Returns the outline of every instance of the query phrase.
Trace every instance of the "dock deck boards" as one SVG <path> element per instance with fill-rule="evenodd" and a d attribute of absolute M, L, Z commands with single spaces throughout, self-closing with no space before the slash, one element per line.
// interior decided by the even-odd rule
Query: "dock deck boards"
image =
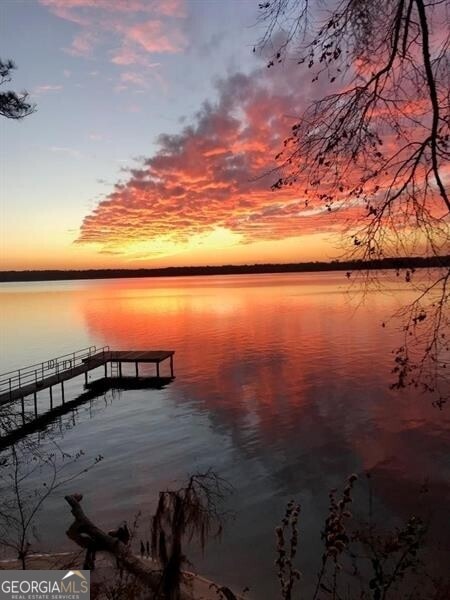
<path fill-rule="evenodd" d="M 158 363 L 167 359 L 174 355 L 174 351 L 164 350 L 145 350 L 141 351 L 110 351 L 110 361 L 127 362 Z"/>

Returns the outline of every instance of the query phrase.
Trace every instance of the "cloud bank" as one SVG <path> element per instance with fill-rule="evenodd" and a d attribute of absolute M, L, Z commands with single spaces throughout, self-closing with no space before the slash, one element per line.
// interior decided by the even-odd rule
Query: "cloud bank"
<path fill-rule="evenodd" d="M 220 231 L 227 231 L 242 243 L 283 238 L 317 232 L 319 227 L 329 231 L 340 227 L 335 213 L 332 219 L 320 218 L 317 210 L 305 211 L 305 199 L 298 187 L 272 192 L 271 185 L 276 178 L 274 157 L 308 98 L 309 84 L 296 78 L 286 77 L 286 73 L 259 68 L 249 74 L 235 73 L 217 83 L 217 101 L 205 102 L 190 124 L 175 135 L 162 134 L 159 138 L 159 150 L 153 155 L 143 159 L 137 168 L 130 170 L 127 180 L 117 184 L 112 192 L 83 221 L 78 239 L 78 243 L 99 243 L 104 251 L 116 251 L 134 242 L 152 242 L 156 245 L 187 245 L 194 239 Z"/>

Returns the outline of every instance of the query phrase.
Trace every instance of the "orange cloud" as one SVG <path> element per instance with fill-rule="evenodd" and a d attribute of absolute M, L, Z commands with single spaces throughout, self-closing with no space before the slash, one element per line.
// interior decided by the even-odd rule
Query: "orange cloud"
<path fill-rule="evenodd" d="M 84 219 L 77 242 L 98 244 L 101 252 L 121 252 L 129 258 L 168 256 L 223 238 L 229 244 L 246 244 L 284 239 L 321 232 L 341 233 L 351 225 L 359 229 L 358 218 L 367 218 L 368 210 L 363 195 L 352 191 L 360 188 L 368 172 L 364 156 L 352 160 L 344 151 L 335 157 L 333 166 L 320 174 L 320 189 L 313 200 L 304 188 L 314 186 L 308 169 L 302 170 L 304 156 L 294 156 L 293 170 L 298 169 L 300 179 L 272 193 L 271 186 L 279 176 L 274 156 L 313 98 L 321 98 L 329 92 L 329 83 L 323 78 L 313 84 L 308 72 L 286 63 L 282 69 L 270 70 L 259 68 L 248 74 L 236 73 L 217 83 L 217 101 L 204 103 L 191 123 L 177 134 L 161 134 L 158 152 L 144 160 Z M 423 159 L 415 170 L 414 181 L 410 183 L 405 168 L 398 169 L 400 159 L 410 165 L 409 156 L 427 125 L 426 107 L 421 98 L 415 99 L 405 90 L 400 93 L 395 116 L 413 130 L 403 149 L 398 147 L 399 141 L 391 122 L 394 108 L 390 108 L 388 121 L 378 113 L 384 150 L 372 163 L 377 176 L 367 184 L 367 193 L 381 204 L 388 184 L 399 191 L 404 185 L 420 190 L 427 184 L 428 161 Z M 389 243 L 398 243 L 398 230 L 405 231 L 403 251 L 423 251 L 426 235 L 417 226 L 417 214 L 409 209 L 409 187 L 396 204 L 387 228 L 383 233 L 383 247 L 389 252 Z M 164 31 L 151 20 L 128 30 L 127 37 L 144 46 L 150 39 L 148 48 L 157 51 L 151 32 L 167 52 L 176 47 L 176 40 L 164 40 Z M 283 161 L 295 150 L 296 137 L 292 134 Z M 302 132 L 307 140 L 311 132 L 307 117 L 302 122 Z M 427 210 L 437 215 L 434 196 L 427 199 Z M 383 154 L 395 157 L 385 168 Z M 139 76 L 127 75 L 137 83 Z M 332 189 L 332 203 L 326 200 Z"/>
<path fill-rule="evenodd" d="M 275 193 L 269 188 L 273 182 L 274 152 L 281 144 L 294 119 L 305 99 L 297 91 L 296 84 L 281 86 L 262 69 L 248 75 L 236 74 L 218 83 L 218 99 L 215 104 L 205 103 L 193 122 L 177 135 L 160 135 L 158 152 L 130 171 L 128 181 L 117 184 L 113 192 L 98 205 L 83 221 L 77 243 L 99 243 L 102 251 L 117 251 L 128 254 L 142 250 L 142 244 L 146 243 L 147 252 L 161 254 L 177 251 L 213 239 L 227 239 L 231 243 L 247 243 L 266 240 L 274 240 L 316 232 L 320 228 L 326 231 L 339 230 L 347 215 L 320 220 L 323 209 L 305 210 L 305 202 L 301 189 L 287 188 Z"/>

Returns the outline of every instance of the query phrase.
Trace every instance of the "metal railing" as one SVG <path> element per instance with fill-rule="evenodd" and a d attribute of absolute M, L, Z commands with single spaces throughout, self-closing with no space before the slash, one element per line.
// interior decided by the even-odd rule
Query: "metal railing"
<path fill-rule="evenodd" d="M 109 345 L 99 348 L 95 346 L 90 347 L 50 359 L 46 361 L 11 371 L 6 373 L 0 374 L 0 395 L 12 392 L 25 386 L 33 383 L 38 384 L 50 376 L 56 375 L 58 379 L 61 373 L 70 371 L 86 362 L 90 358 L 95 355 L 104 354 L 110 351 Z"/>

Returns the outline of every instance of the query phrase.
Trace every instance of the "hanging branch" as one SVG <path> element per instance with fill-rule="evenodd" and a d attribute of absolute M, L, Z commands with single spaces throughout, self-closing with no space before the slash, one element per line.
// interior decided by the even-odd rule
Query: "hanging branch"
<path fill-rule="evenodd" d="M 446 184 L 450 154 L 450 41 L 446 3 L 439 0 L 386 0 L 381 3 L 370 0 L 341 0 L 337 3 L 327 1 L 320 12 L 305 0 L 269 0 L 260 4 L 261 20 L 268 26 L 259 46 L 265 49 L 271 41 L 276 48 L 267 66 L 274 67 L 277 62 L 293 58 L 311 72 L 313 99 L 315 81 L 325 82 L 330 91 L 324 95 L 319 93 L 298 118 L 277 157 L 279 178 L 273 184 L 274 189 L 297 185 L 307 207 L 321 209 L 333 221 L 337 212 L 344 210 L 348 216 L 343 233 L 345 258 L 370 260 L 417 254 L 434 256 L 440 263 L 442 270 L 431 272 L 427 285 L 416 284 L 422 318 L 417 320 L 417 302 L 405 308 L 403 314 L 407 338 L 396 354 L 395 373 L 399 376 L 398 387 L 410 384 L 436 394 L 436 403 L 443 403 L 448 382 L 444 376 L 450 365 L 446 331 L 450 325 L 447 282 L 450 272 L 447 254 L 450 246 L 450 201 Z M 422 358 L 408 359 L 408 354 L 422 352 Z M 282 42 L 277 44 L 275 35 L 282 32 Z M 405 281 L 412 282 L 411 272 L 406 272 Z"/>

